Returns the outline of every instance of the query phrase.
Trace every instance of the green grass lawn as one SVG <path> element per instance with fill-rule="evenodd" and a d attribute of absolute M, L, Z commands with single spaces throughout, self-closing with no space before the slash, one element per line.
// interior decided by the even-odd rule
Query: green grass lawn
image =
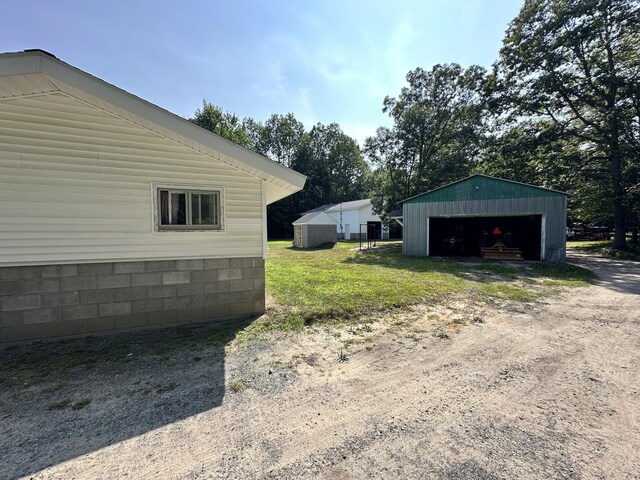
<path fill-rule="evenodd" d="M 613 240 L 603 240 L 601 241 L 571 241 L 567 242 L 567 247 L 582 252 L 615 258 L 635 260 L 640 260 L 640 246 L 627 243 L 627 247 L 622 250 L 615 250 L 613 247 Z"/>
<path fill-rule="evenodd" d="M 406 257 L 401 254 L 401 243 L 389 243 L 378 249 L 359 252 L 357 242 L 342 242 L 332 249 L 302 250 L 292 249 L 290 241 L 269 241 L 269 257 L 266 263 L 266 290 L 282 308 L 285 325 L 292 328 L 324 319 L 344 319 L 369 313 L 424 302 L 436 303 L 444 301 L 453 294 L 464 293 L 482 298 L 492 298 L 519 301 L 527 301 L 552 293 L 559 286 L 584 286 L 595 277 L 590 271 L 569 264 L 553 265 L 536 262 L 506 263 L 470 262 L 425 258 Z"/>

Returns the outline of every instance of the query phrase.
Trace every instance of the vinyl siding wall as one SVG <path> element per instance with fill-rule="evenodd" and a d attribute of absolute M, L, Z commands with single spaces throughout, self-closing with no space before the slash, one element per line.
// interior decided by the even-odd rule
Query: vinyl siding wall
<path fill-rule="evenodd" d="M 0 266 L 111 261 L 263 256 L 263 185 L 262 181 L 211 158 L 64 94 L 57 93 L 0 101 Z M 153 232 L 152 183 L 164 184 L 217 186 L 224 188 L 224 232 Z"/>

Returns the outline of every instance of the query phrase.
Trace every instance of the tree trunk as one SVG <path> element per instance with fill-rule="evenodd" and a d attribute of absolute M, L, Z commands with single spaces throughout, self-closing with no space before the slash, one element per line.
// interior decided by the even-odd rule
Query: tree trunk
<path fill-rule="evenodd" d="M 617 136 L 617 129 L 614 129 L 615 135 L 609 151 L 610 169 L 614 191 L 613 205 L 614 215 L 614 249 L 624 249 L 626 245 L 625 210 L 624 199 L 624 191 L 622 183 L 622 157 Z"/>
<path fill-rule="evenodd" d="M 637 245 L 639 242 L 639 231 L 638 227 L 634 227 L 632 230 L 631 243 L 635 245 Z"/>
<path fill-rule="evenodd" d="M 623 200 L 622 186 L 620 180 L 614 178 L 614 192 L 615 192 L 613 200 L 614 216 L 614 249 L 624 249 L 626 245 L 625 211 Z"/>

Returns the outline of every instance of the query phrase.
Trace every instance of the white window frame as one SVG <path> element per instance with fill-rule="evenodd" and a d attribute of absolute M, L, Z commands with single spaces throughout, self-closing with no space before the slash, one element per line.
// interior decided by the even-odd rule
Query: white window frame
<path fill-rule="evenodd" d="M 158 233 L 174 232 L 224 232 L 225 228 L 225 214 L 224 187 L 211 185 L 167 184 L 154 184 L 152 186 L 153 230 Z M 184 193 L 188 196 L 185 200 L 186 215 L 187 221 L 191 221 L 191 200 L 190 193 L 217 193 L 219 200 L 218 204 L 219 225 L 195 225 L 191 224 L 181 225 L 161 225 L 161 211 L 160 192 L 166 189 L 170 193 Z"/>

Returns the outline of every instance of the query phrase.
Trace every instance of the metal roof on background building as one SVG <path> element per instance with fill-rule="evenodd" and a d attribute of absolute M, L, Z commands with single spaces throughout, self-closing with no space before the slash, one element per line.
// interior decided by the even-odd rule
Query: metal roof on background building
<path fill-rule="evenodd" d="M 562 195 L 567 196 L 567 193 L 537 186 L 480 174 L 476 174 L 466 178 L 404 200 L 399 203 L 420 203 L 443 202 L 510 199 L 519 198 L 535 198 Z"/>
<path fill-rule="evenodd" d="M 300 215 L 304 216 L 305 215 L 316 212 L 323 212 L 327 210 L 333 206 L 332 204 L 327 204 L 301 213 Z"/>
<path fill-rule="evenodd" d="M 320 206 L 302 213 L 301 215 L 305 215 L 309 213 L 316 212 L 335 212 L 341 210 L 347 210 L 358 209 L 371 204 L 371 199 L 363 199 L 361 200 L 357 200 L 339 203 L 335 204 L 331 204 Z"/>

